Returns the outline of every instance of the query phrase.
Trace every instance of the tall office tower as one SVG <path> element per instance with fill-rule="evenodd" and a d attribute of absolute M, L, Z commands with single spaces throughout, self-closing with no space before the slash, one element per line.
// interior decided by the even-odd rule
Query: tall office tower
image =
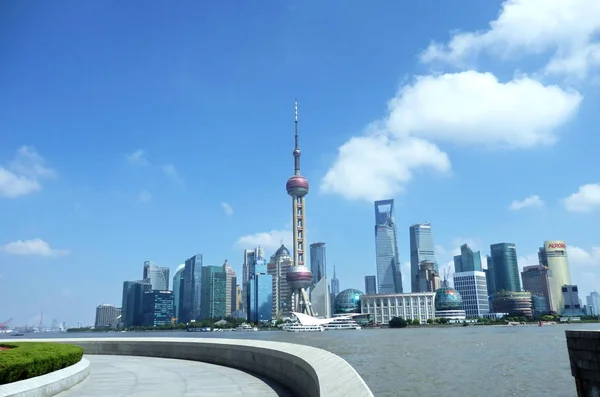
<path fill-rule="evenodd" d="M 174 310 L 174 316 L 176 319 L 176 321 L 179 321 L 180 315 L 179 313 L 182 306 L 183 301 L 183 297 L 184 277 L 185 264 L 182 264 L 177 267 L 173 280 L 173 288 Z"/>
<path fill-rule="evenodd" d="M 272 318 L 273 296 L 273 277 L 268 273 L 267 264 L 263 256 L 258 256 L 255 260 L 251 272 L 247 290 L 248 294 L 246 298 L 247 318 L 248 322 L 256 323 L 270 321 Z"/>
<path fill-rule="evenodd" d="M 143 301 L 143 319 L 144 317 L 143 326 L 152 326 L 152 327 L 171 324 L 174 317 L 174 299 L 172 291 L 164 290 L 150 290 L 144 292 Z"/>
<path fill-rule="evenodd" d="M 286 187 L 286 191 L 292 198 L 293 238 L 293 256 L 292 265 L 288 270 L 286 277 L 287 284 L 291 288 L 292 292 L 291 299 L 292 311 L 297 312 L 301 312 L 308 315 L 313 316 L 310 300 L 306 290 L 311 286 L 313 278 L 311 271 L 305 266 L 304 255 L 304 242 L 306 238 L 305 196 L 309 193 L 309 184 L 306 178 L 300 175 L 300 160 L 301 152 L 299 148 L 298 137 L 298 105 L 295 101 L 295 147 L 293 151 L 294 163 L 294 175 L 287 180 Z"/>
<path fill-rule="evenodd" d="M 318 242 L 310 244 L 310 267 L 313 277 L 313 285 L 317 284 L 321 279 L 326 276 L 326 248 L 324 242 Z"/>
<path fill-rule="evenodd" d="M 271 256 L 268 266 L 267 273 L 272 276 L 272 294 L 273 298 L 272 313 L 273 318 L 279 319 L 284 315 L 288 315 L 291 308 L 290 302 L 291 290 L 287 283 L 286 277 L 288 270 L 292 265 L 292 259 L 289 250 L 282 244 L 278 250 Z"/>
<path fill-rule="evenodd" d="M 521 291 L 521 287 L 519 275 L 518 262 L 515 244 L 511 243 L 498 243 L 490 245 L 490 251 L 492 260 L 495 292 L 496 293 L 503 291 L 519 292 Z"/>
<path fill-rule="evenodd" d="M 551 310 L 560 314 L 565 304 L 562 289 L 562 285 L 571 285 L 570 270 L 567 253 L 567 248 L 565 242 L 560 240 L 544 241 L 544 246 L 539 248 L 538 255 L 540 264 L 546 266 L 551 273 L 550 284 L 551 293 L 553 300 Z"/>
<path fill-rule="evenodd" d="M 495 279 L 493 263 L 492 259 L 490 255 L 486 255 L 487 268 L 483 270 L 486 276 L 486 280 L 488 293 L 490 296 L 496 293 L 495 283 Z"/>
<path fill-rule="evenodd" d="M 121 309 L 109 304 L 102 304 L 98 306 L 97 305 L 95 323 L 95 328 L 116 328 L 119 322 L 118 318 L 121 314 Z"/>
<path fill-rule="evenodd" d="M 257 247 L 253 249 L 247 249 L 244 251 L 243 274 L 242 284 L 241 282 L 243 296 L 247 296 L 247 292 L 246 285 L 248 283 L 250 276 L 253 272 L 253 267 L 255 262 L 258 257 L 265 257 L 265 253 L 264 249 L 260 247 Z M 245 310 L 245 305 L 246 303 L 244 298 L 242 305 Z"/>
<path fill-rule="evenodd" d="M 223 265 L 223 269 L 226 274 L 226 316 L 229 317 L 236 309 L 236 301 L 237 297 L 236 292 L 236 284 L 237 282 L 236 273 L 226 260 Z"/>
<path fill-rule="evenodd" d="M 145 261 L 143 269 L 143 279 L 149 279 L 152 290 L 169 290 L 169 285 L 170 269 L 167 267 L 161 267 L 157 266 L 154 262 L 150 261 Z"/>
<path fill-rule="evenodd" d="M 420 292 L 435 292 L 442 287 L 441 280 L 433 262 L 425 260 L 421 262 L 419 266 L 419 270 L 417 274 L 417 287 Z"/>
<path fill-rule="evenodd" d="M 588 308 L 588 315 L 599 316 L 600 314 L 600 295 L 598 292 L 594 291 L 590 293 L 590 295 L 586 297 L 586 301 Z"/>
<path fill-rule="evenodd" d="M 551 311 L 551 308 L 554 307 L 552 294 L 550 286 L 551 273 L 547 267 L 542 265 L 534 265 L 532 266 L 525 266 L 521 274 L 523 290 L 531 292 L 533 301 L 533 309 L 536 314 L 546 314 Z"/>
<path fill-rule="evenodd" d="M 467 318 L 479 318 L 489 313 L 489 304 L 487 286 L 485 273 L 481 271 L 464 271 L 453 274 L 454 288 L 460 295 L 462 298 L 462 304 Z"/>
<path fill-rule="evenodd" d="M 336 275 L 336 269 L 334 264 L 333 269 L 333 278 L 331 279 L 330 294 L 330 304 L 331 306 L 330 313 L 334 313 L 334 304 L 336 296 L 340 293 L 339 280 Z"/>
<path fill-rule="evenodd" d="M 201 301 L 202 270 L 203 264 L 203 259 L 201 254 L 196 254 L 185 261 L 184 274 L 183 276 L 184 280 L 182 307 L 180 310 L 181 323 L 187 323 L 200 317 Z"/>
<path fill-rule="evenodd" d="M 432 237 L 431 223 L 412 224 L 409 229 L 411 268 L 411 290 L 413 293 L 418 292 L 425 292 L 419 290 L 419 284 L 417 280 L 417 276 L 419 269 L 419 265 L 424 261 L 428 261 L 434 263 L 434 270 L 439 272 L 438 266 L 435 258 L 433 237 Z"/>
<path fill-rule="evenodd" d="M 242 306 L 242 289 L 240 285 L 236 285 L 236 294 L 235 311 L 239 311 Z"/>
<path fill-rule="evenodd" d="M 148 278 L 143 280 L 133 281 L 125 281 L 123 284 L 122 309 L 121 316 L 122 314 L 121 323 L 126 327 L 139 326 L 143 326 L 143 298 L 145 292 L 152 289 Z"/>
<path fill-rule="evenodd" d="M 374 275 L 368 275 L 366 276 L 365 277 L 365 294 L 368 295 L 372 295 L 377 294 L 377 287 L 376 276 Z"/>
<path fill-rule="evenodd" d="M 227 294 L 226 287 L 226 273 L 222 266 L 202 266 L 201 304 L 200 311 L 200 319 L 221 319 L 225 317 L 226 313 L 226 298 Z"/>
<path fill-rule="evenodd" d="M 454 268 L 456 273 L 463 272 L 475 271 L 482 272 L 483 270 L 481 260 L 480 251 L 473 251 L 466 243 L 460 246 L 461 254 L 454 257 Z"/>
<path fill-rule="evenodd" d="M 394 199 L 374 201 L 375 213 L 375 239 L 376 259 L 378 290 L 379 294 L 403 293 L 402 282 L 402 276 L 398 254 L 396 225 L 394 219 Z"/>

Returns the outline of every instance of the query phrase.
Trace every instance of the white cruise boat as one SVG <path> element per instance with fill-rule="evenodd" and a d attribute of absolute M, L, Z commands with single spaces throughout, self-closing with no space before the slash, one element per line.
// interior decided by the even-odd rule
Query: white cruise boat
<path fill-rule="evenodd" d="M 362 327 L 355 321 L 350 317 L 342 316 L 344 317 L 335 317 L 329 322 L 324 325 L 325 330 L 360 330 Z"/>
<path fill-rule="evenodd" d="M 242 324 L 236 328 L 235 327 L 235 331 L 258 331 L 258 329 L 259 328 L 250 326 L 249 324 L 244 323 Z"/>
<path fill-rule="evenodd" d="M 294 323 L 292 324 L 288 324 L 283 326 L 282 329 L 289 332 L 321 332 L 325 330 L 325 328 L 321 325 L 305 325 L 298 323 Z"/>

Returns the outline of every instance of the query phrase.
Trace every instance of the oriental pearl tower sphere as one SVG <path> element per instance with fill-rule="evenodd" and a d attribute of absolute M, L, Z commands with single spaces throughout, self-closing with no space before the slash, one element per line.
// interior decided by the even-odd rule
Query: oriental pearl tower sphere
<path fill-rule="evenodd" d="M 299 312 L 313 316 L 312 307 L 306 289 L 312 285 L 312 273 L 304 264 L 305 226 L 305 197 L 308 193 L 309 189 L 309 184 L 306 178 L 300 174 L 300 159 L 301 153 L 298 142 L 298 105 L 295 101 L 295 147 L 293 151 L 294 161 L 294 175 L 287 180 L 286 187 L 287 193 L 292 197 L 293 223 L 293 258 L 292 265 L 287 272 L 286 279 L 288 285 L 292 291 L 292 311 Z"/>

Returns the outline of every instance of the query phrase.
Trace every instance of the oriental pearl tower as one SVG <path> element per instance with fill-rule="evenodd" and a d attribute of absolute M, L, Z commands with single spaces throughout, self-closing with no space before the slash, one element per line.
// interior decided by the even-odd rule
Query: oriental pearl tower
<path fill-rule="evenodd" d="M 302 313 L 313 316 L 313 312 L 309 298 L 306 289 L 312 285 L 312 272 L 304 265 L 305 227 L 305 197 L 308 193 L 309 189 L 309 184 L 306 178 L 300 175 L 300 159 L 301 153 L 298 142 L 298 105 L 296 100 L 295 105 L 295 147 L 293 151 L 294 161 L 294 175 L 287 180 L 286 187 L 287 192 L 292 198 L 293 224 L 293 256 L 292 265 L 287 272 L 286 279 L 288 285 L 292 291 L 291 302 L 292 311 Z"/>

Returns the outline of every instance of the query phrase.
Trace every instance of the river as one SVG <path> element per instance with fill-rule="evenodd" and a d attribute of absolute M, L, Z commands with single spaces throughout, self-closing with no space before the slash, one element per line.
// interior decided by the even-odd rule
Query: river
<path fill-rule="evenodd" d="M 304 344 L 325 349 L 345 358 L 364 379 L 376 397 L 420 396 L 469 397 L 504 397 L 511 396 L 534 397 L 548 396 L 557 397 L 577 397 L 574 380 L 570 372 L 565 333 L 565 329 L 589 329 L 600 330 L 600 323 L 541 326 L 490 326 L 444 327 L 334 331 L 315 333 L 292 333 L 279 331 L 265 332 L 229 332 L 207 333 L 173 332 L 107 333 L 39 333 L 26 335 L 37 338 L 46 337 L 169 337 L 236 338 L 269 340 Z"/>

